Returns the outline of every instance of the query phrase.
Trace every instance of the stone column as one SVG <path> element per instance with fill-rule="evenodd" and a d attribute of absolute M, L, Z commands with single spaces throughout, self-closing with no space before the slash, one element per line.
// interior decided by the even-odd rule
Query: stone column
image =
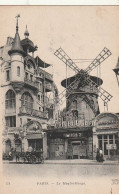
<path fill-rule="evenodd" d="M 47 157 L 47 135 L 48 134 L 44 133 L 43 142 L 43 156 L 45 160 Z"/>
<path fill-rule="evenodd" d="M 65 139 L 65 146 L 64 144 L 65 148 L 65 158 L 67 158 L 67 154 L 68 144 L 68 139 Z"/>
<path fill-rule="evenodd" d="M 28 141 L 25 136 L 24 139 L 22 141 L 22 151 L 26 152 L 28 149 Z"/>
<path fill-rule="evenodd" d="M 93 159 L 95 160 L 96 159 L 96 155 L 98 146 L 98 141 L 97 134 L 95 133 L 93 133 Z"/>

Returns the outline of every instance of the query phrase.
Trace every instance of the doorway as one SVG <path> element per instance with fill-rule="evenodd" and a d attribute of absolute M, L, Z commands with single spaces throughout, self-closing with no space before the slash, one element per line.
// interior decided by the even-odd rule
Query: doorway
<path fill-rule="evenodd" d="M 9 154 L 9 153 L 11 149 L 11 141 L 9 140 L 6 141 L 5 153 L 8 154 Z"/>

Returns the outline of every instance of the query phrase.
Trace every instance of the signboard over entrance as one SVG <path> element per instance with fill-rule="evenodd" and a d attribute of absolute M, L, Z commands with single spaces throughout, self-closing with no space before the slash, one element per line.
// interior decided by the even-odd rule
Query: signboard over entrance
<path fill-rule="evenodd" d="M 116 144 L 107 144 L 106 147 L 106 149 L 110 150 L 114 149 L 118 149 L 117 148 Z"/>

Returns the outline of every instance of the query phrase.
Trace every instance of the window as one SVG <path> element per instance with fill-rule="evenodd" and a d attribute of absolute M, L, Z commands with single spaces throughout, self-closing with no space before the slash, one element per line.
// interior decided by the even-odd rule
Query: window
<path fill-rule="evenodd" d="M 42 90 L 42 84 L 43 83 L 39 82 L 39 90 Z"/>
<path fill-rule="evenodd" d="M 38 95 L 38 99 L 40 102 L 40 95 Z"/>
<path fill-rule="evenodd" d="M 28 81 L 28 74 L 29 73 L 25 72 L 25 77 Z"/>
<path fill-rule="evenodd" d="M 73 102 L 73 109 L 77 110 L 77 101 L 75 99 Z"/>
<path fill-rule="evenodd" d="M 8 116 L 10 117 L 5 117 L 6 122 L 6 126 L 11 127 L 16 127 L 16 116 Z"/>
<path fill-rule="evenodd" d="M 5 108 L 8 109 L 10 108 L 15 109 L 16 105 L 15 98 L 15 94 L 13 90 L 8 90 L 7 94 L 6 92 L 5 103 Z"/>
<path fill-rule="evenodd" d="M 8 69 L 6 72 L 6 81 L 9 81 L 10 79 L 10 71 Z"/>
<path fill-rule="evenodd" d="M 22 126 L 22 118 L 20 118 L 20 126 Z"/>
<path fill-rule="evenodd" d="M 43 102 L 43 96 L 41 94 L 41 102 Z"/>
<path fill-rule="evenodd" d="M 30 74 L 30 80 L 33 81 L 33 75 Z"/>
<path fill-rule="evenodd" d="M 22 95 L 21 100 L 21 106 L 25 106 L 27 108 L 33 109 L 33 99 L 31 95 L 27 92 L 26 92 Z"/>
<path fill-rule="evenodd" d="M 31 121 L 31 119 L 27 119 L 27 122 Z"/>
<path fill-rule="evenodd" d="M 17 66 L 17 76 L 20 76 L 20 68 L 21 67 Z"/>

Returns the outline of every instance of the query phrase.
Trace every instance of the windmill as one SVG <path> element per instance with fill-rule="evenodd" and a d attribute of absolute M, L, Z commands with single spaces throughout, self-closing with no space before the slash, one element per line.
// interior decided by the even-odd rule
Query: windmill
<path fill-rule="evenodd" d="M 89 74 L 93 69 L 97 67 L 105 60 L 111 55 L 111 52 L 105 47 L 91 63 L 85 70 L 81 69 L 78 68 L 78 67 L 71 58 L 67 55 L 65 51 L 60 47 L 59 49 L 55 51 L 54 55 L 60 59 L 62 61 L 75 72 L 75 76 L 74 76 L 69 80 L 70 82 L 67 86 L 66 82 L 64 85 L 66 88 L 64 91 L 59 94 L 59 98 L 58 102 L 61 106 L 64 101 L 65 97 L 68 102 L 70 96 L 73 94 L 74 90 L 76 91 L 78 88 L 78 91 L 82 92 L 83 98 L 84 101 L 89 105 L 95 116 L 98 114 L 98 106 L 97 109 L 90 94 L 89 89 L 94 94 L 101 98 L 104 103 L 104 105 L 107 109 L 108 107 L 108 102 L 111 100 L 112 96 L 111 94 L 110 94 L 100 86 L 102 84 L 102 80 L 98 78 L 97 79 L 98 84 L 93 78 L 94 77 L 89 75 Z M 75 94 L 74 97 L 72 96 L 71 98 L 73 101 L 73 98 L 75 99 Z M 88 92 L 86 91 L 85 93 L 84 89 L 88 90 Z M 88 89 L 85 88 L 88 87 Z"/>

